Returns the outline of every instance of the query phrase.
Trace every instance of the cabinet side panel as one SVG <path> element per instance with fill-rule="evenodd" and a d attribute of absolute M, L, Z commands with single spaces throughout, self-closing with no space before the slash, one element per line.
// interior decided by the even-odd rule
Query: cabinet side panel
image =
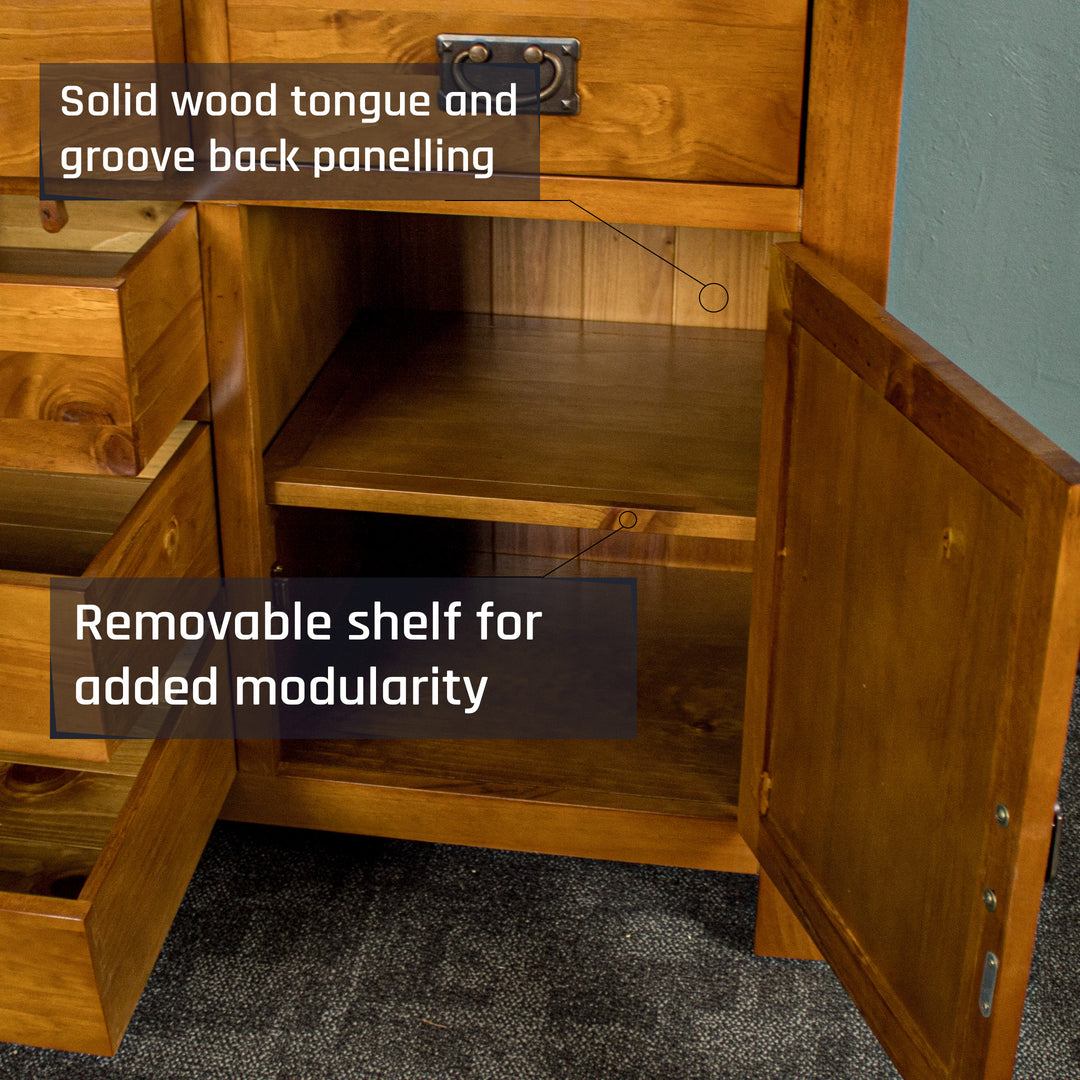
<path fill-rule="evenodd" d="M 351 322 L 361 303 L 356 215 L 346 211 L 250 207 L 244 212 L 243 285 L 245 303 L 244 322 L 247 363 L 257 373 L 260 434 L 264 450 Z"/>
<path fill-rule="evenodd" d="M 890 250 L 907 18 L 907 0 L 827 0 L 814 4 L 804 169 L 803 240 L 879 303 L 884 303 Z"/>

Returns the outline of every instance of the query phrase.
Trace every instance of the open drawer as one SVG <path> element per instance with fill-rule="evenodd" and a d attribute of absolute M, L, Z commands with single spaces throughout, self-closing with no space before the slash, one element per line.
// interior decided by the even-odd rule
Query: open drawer
<path fill-rule="evenodd" d="M 132 476 L 140 471 L 206 388 L 208 381 L 196 213 L 190 206 L 169 213 L 159 204 L 71 204 L 69 223 L 57 234 L 48 234 L 39 226 L 35 199 L 5 195 L 0 204 L 0 466 Z"/>
<path fill-rule="evenodd" d="M 0 578 L 0 701 L 0 753 L 107 761 L 112 746 L 103 740 L 50 740 L 49 576 L 76 575 L 115 577 L 193 577 L 218 575 L 219 564 L 210 432 L 205 425 L 184 424 L 162 451 L 163 465 L 157 459 L 138 477 L 69 476 L 19 470 L 0 470 L 0 547 L 4 552 Z"/>
<path fill-rule="evenodd" d="M 179 905 L 236 769 L 232 742 L 178 739 L 153 742 L 126 742 L 106 771 L 76 771 L 19 764 L 0 764 L 0 812 L 4 821 L 0 850 L 0 1040 L 106 1055 L 116 1050 Z"/>

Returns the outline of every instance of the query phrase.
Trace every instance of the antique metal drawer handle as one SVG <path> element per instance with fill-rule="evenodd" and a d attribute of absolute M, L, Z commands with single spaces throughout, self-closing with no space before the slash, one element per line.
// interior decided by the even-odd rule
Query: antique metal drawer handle
<path fill-rule="evenodd" d="M 500 65 L 550 65 L 550 75 L 537 91 L 516 97 L 519 110 L 572 115 L 580 110 L 580 99 L 576 89 L 576 70 L 581 44 L 574 38 L 531 38 L 493 35 L 481 38 L 464 35 L 442 34 L 435 39 L 440 58 L 441 89 L 443 94 L 456 90 L 469 94 L 480 92 L 492 93 L 506 90 L 514 79 L 511 68 L 502 68 L 495 74 Z M 494 65 L 489 77 L 479 78 L 487 64 Z"/>

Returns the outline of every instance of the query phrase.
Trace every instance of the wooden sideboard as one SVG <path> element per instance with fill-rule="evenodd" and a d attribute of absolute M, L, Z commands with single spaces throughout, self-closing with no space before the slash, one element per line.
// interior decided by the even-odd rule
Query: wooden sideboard
<path fill-rule="evenodd" d="M 764 953 L 827 956 L 907 1078 L 1011 1077 L 1080 636 L 1080 468 L 877 307 L 885 295 L 907 4 L 833 3 L 773 3 L 765 13 L 744 5 L 554 4 L 529 17 L 471 3 L 422 10 L 397 2 L 372 12 L 262 0 L 183 4 L 184 53 L 191 62 L 431 61 L 438 32 L 575 36 L 582 42 L 580 115 L 543 118 L 541 201 L 526 203 L 271 205 L 202 204 L 197 210 L 223 570 L 230 576 L 541 574 L 612 530 L 629 510 L 636 523 L 562 573 L 636 577 L 639 597 L 639 738 L 632 742 L 241 741 L 224 815 L 243 820 L 518 849 L 761 874 L 757 946 Z M 3 1037 L 108 1053 L 118 1041 L 141 976 L 132 968 L 122 1005 L 77 991 L 109 1020 L 62 1032 L 50 997 L 27 1022 L 26 963 L 13 976 L 21 1005 L 4 1013 Z M 105 863 L 154 831 L 126 817 L 175 787 L 153 760 L 193 767 L 178 743 L 143 766 L 104 746 L 135 787 L 98 814 Z M 161 847 L 179 884 L 219 806 L 234 763 L 215 760 L 183 857 Z M 97 898 L 120 871 L 93 870 L 75 897 L 33 899 L 36 916 L 67 917 L 75 904 L 91 928 L 110 922 Z M 0 910 L 0 948 L 17 949 L 32 886 L 13 882 Z M 169 48 L 170 6 L 155 5 L 144 37 L 123 58 Z M 732 301 L 718 314 L 697 302 L 703 281 L 724 282 Z M 12 785 L 49 785 L 24 755 Z"/>

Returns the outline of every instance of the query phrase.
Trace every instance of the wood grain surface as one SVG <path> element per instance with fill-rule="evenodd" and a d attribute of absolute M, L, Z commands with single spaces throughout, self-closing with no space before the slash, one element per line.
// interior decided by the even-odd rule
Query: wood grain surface
<path fill-rule="evenodd" d="M 196 217 L 189 209 L 173 214 L 133 255 L 104 252 L 12 250 L 0 263 L 0 466 L 130 475 L 138 472 L 207 386 L 208 380 Z"/>
<path fill-rule="evenodd" d="M 137 252 L 179 207 L 176 202 L 80 201 L 65 203 L 69 219 L 58 232 L 50 233 L 43 228 L 35 199 L 0 194 L 0 260 L 11 258 L 17 248 L 19 254 L 52 251 L 56 258 L 71 257 L 74 252 L 83 252 L 98 256 L 118 255 Z"/>
<path fill-rule="evenodd" d="M 232 0 L 228 5 L 228 43 L 232 62 L 281 61 L 316 63 L 436 63 L 435 36 L 443 32 L 578 37 L 582 48 L 578 82 L 582 101 L 580 116 L 542 116 L 541 167 L 545 173 L 793 185 L 797 181 L 806 19 L 805 4 L 790 0 L 760 8 L 726 0 L 706 6 L 682 0 L 661 9 L 642 0 L 586 6 L 566 1 L 522 14 L 499 5 L 470 3 L 453 8 L 420 8 L 409 0 L 394 0 L 375 11 L 345 11 L 325 5 L 298 5 L 292 0 Z"/>
<path fill-rule="evenodd" d="M 635 180 L 601 177 L 540 176 L 540 198 L 535 200 L 405 201 L 392 203 L 393 212 L 576 221 L 585 222 L 595 220 L 594 215 L 611 222 L 633 222 L 644 225 L 679 226 L 737 230 L 798 232 L 802 211 L 802 190 L 797 187 Z M 335 206 L 360 210 L 385 211 L 390 204 L 384 201 L 348 200 Z M 282 205 L 317 207 L 318 201 L 286 201 Z"/>
<path fill-rule="evenodd" d="M 44 63 L 182 62 L 184 58 L 183 25 L 180 0 L 97 0 L 92 5 L 63 0 L 11 0 L 0 11 L 0 114 L 5 117 L 4 137 L 0 155 L 0 176 L 36 177 L 38 172 L 38 65 Z"/>
<path fill-rule="evenodd" d="M 907 1077 L 1010 1077 L 1049 841 L 1080 635 L 1080 466 L 802 247 L 783 248 L 779 302 L 794 321 L 789 352 L 778 346 L 774 362 L 790 365 L 771 380 L 765 427 L 771 475 L 762 489 L 783 508 L 765 513 L 755 573 L 771 584 L 776 615 L 754 629 L 747 715 L 747 752 L 741 818 L 769 876 L 806 917 L 818 943 Z M 1001 958 L 990 1019 L 977 1010 L 986 953 Z M 985 887 L 998 895 L 993 913 L 982 904 Z M 994 818 L 998 804 L 1010 809 L 1007 829 Z"/>
<path fill-rule="evenodd" d="M 0 945 L 5 961 L 0 973 L 0 1039 L 105 1056 L 114 1053 L 159 951 L 235 771 L 232 743 L 169 740 L 139 747 L 145 760 L 137 776 L 94 773 L 57 774 L 54 789 L 28 793 L 27 769 L 15 765 L 2 768 L 0 795 L 19 835 L 0 845 Z M 40 790 L 50 787 L 48 773 L 36 771 Z"/>
<path fill-rule="evenodd" d="M 303 391 L 344 332 L 360 304 L 357 219 L 347 212 L 251 208 L 242 213 L 243 263 L 240 268 L 247 301 L 245 332 L 248 350 L 259 359 L 254 373 L 259 382 L 259 422 L 263 448 L 268 444 Z"/>
<path fill-rule="evenodd" d="M 209 431 L 202 425 L 190 433 L 173 461 L 164 467 L 155 484 L 149 478 L 57 477 L 47 474 L 7 473 L 13 482 L 5 490 L 7 506 L 3 516 L 12 524 L 4 531 L 18 541 L 22 571 L 0 571 L 0 690 L 7 705 L 0 720 L 0 747 L 17 753 L 104 760 L 112 750 L 110 744 L 96 739 L 52 741 L 49 737 L 50 695 L 50 627 L 49 574 L 69 573 L 111 577 L 165 577 L 210 576 L 220 573 Z M 63 529 L 62 520 L 79 507 L 96 508 L 74 528 Z"/>
<path fill-rule="evenodd" d="M 738 329 L 765 329 L 769 245 L 793 238 L 792 234 L 607 223 L 592 218 L 580 222 L 551 219 L 483 218 L 389 212 L 362 215 L 358 225 L 369 273 L 360 276 L 367 306 L 382 309 L 454 311 Z M 704 283 L 722 283 L 728 291 L 727 305 L 719 312 L 707 310 L 699 300 Z"/>
<path fill-rule="evenodd" d="M 500 520 L 515 520 L 603 527 L 623 509 L 638 510 L 642 529 L 739 538 L 752 534 L 760 388 L 760 339 L 751 333 L 645 327 L 621 328 L 619 324 L 451 317 L 402 327 L 359 324 L 269 453 L 267 463 L 269 498 L 279 503 Z"/>
<path fill-rule="evenodd" d="M 0 812 L 4 821 L 4 833 L 0 843 L 0 891 L 44 895 L 64 895 L 57 891 L 57 883 L 90 872 L 133 785 L 133 776 L 10 763 L 0 764 Z M 143 761 L 150 745 L 142 743 Z"/>
<path fill-rule="evenodd" d="M 722 560 L 723 542 L 694 540 L 684 556 L 691 569 L 656 565 L 657 545 L 673 539 L 645 534 L 626 537 L 612 559 L 581 559 L 558 571 L 560 576 L 635 577 L 638 591 L 638 738 L 630 740 L 420 740 L 316 741 L 283 743 L 281 760 L 271 777 L 240 779 L 226 809 L 227 815 L 314 827 L 333 827 L 426 839 L 751 872 L 755 869 L 734 829 L 750 576 L 699 568 Z M 556 568 L 580 537 L 576 530 L 400 519 L 359 515 L 358 535 L 369 534 L 354 566 L 336 566 L 335 572 L 428 574 L 539 575 Z M 297 574 L 309 571 L 298 551 Z M 456 564 L 444 561 L 458 551 Z"/>

